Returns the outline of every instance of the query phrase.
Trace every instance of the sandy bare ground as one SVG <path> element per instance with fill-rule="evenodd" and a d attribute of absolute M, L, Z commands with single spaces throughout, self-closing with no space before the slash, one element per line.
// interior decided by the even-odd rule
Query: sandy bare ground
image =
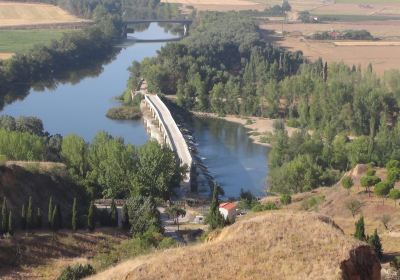
<path fill-rule="evenodd" d="M 346 3 L 338 3 L 334 4 L 326 5 L 321 5 L 318 7 L 311 10 L 315 14 L 327 14 L 332 15 L 336 14 L 347 15 L 400 15 L 400 3 L 395 3 L 371 4 L 365 5 Z"/>
<path fill-rule="evenodd" d="M 378 41 L 344 41 L 346 42 L 340 41 L 336 41 L 332 43 L 336 46 L 400 46 L 400 42 L 396 41 L 376 42 Z"/>
<path fill-rule="evenodd" d="M 261 137 L 274 132 L 273 124 L 275 120 L 273 119 L 257 117 L 243 117 L 232 115 L 227 115 L 224 117 L 219 117 L 216 113 L 193 112 L 197 116 L 217 118 L 223 119 L 227 121 L 236 123 L 240 124 L 249 129 L 249 136 L 253 142 L 257 144 L 266 146 L 271 147 L 271 144 L 261 142 Z M 290 137 L 294 132 L 298 130 L 298 129 L 290 127 L 285 127 Z M 250 119 L 251 125 L 249 122 Z"/>
<path fill-rule="evenodd" d="M 212 10 L 219 11 L 240 10 L 244 10 L 253 9 L 261 10 L 265 8 L 265 5 L 251 1 L 241 0 L 233 0 L 229 1 L 221 0 L 161 0 L 161 2 L 168 3 L 177 3 L 182 4 L 188 6 L 192 6 L 199 10 Z"/>
<path fill-rule="evenodd" d="M 49 24 L 70 23 L 74 23 L 85 22 L 85 20 L 76 17 L 56 6 L 52 5 L 32 3 L 4 2 L 0 2 L 0 27 L 11 26 L 19 26 Z"/>
<path fill-rule="evenodd" d="M 14 54 L 12 53 L 0 53 L 0 60 L 3 60 L 11 58 Z"/>

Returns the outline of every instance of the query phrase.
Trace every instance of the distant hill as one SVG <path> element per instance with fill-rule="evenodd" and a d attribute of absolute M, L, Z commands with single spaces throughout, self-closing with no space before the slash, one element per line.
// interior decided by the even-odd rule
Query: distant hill
<path fill-rule="evenodd" d="M 89 279 L 241 279 L 380 279 L 380 264 L 374 253 L 368 245 L 345 235 L 328 217 L 304 212 L 298 213 L 284 210 L 280 210 L 247 217 L 224 229 L 207 243 L 188 247 L 173 249 L 128 261 Z"/>

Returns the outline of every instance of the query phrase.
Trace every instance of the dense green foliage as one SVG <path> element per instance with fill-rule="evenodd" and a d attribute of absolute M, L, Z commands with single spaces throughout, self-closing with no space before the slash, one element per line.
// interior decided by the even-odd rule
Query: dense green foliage
<path fill-rule="evenodd" d="M 95 229 L 96 223 L 96 205 L 95 207 L 93 200 L 90 204 L 87 217 L 87 226 L 90 231 L 93 231 Z"/>
<path fill-rule="evenodd" d="M 350 189 L 353 185 L 354 184 L 352 178 L 349 176 L 344 176 L 342 179 L 342 186 L 346 189 Z"/>
<path fill-rule="evenodd" d="M 141 196 L 137 196 L 129 199 L 127 202 L 129 221 L 131 227 L 130 230 L 134 236 L 143 234 L 148 231 L 155 232 L 162 232 L 162 228 L 161 224 L 160 215 L 154 200 L 151 196 L 147 197 Z"/>
<path fill-rule="evenodd" d="M 343 30 L 345 31 L 335 32 L 337 31 L 331 32 L 327 31 L 314 33 L 314 34 L 310 36 L 311 39 L 320 40 L 374 40 L 374 38 L 371 34 L 371 33 L 366 30 Z"/>
<path fill-rule="evenodd" d="M 382 260 L 383 254 L 383 250 L 379 235 L 378 236 L 377 230 L 376 228 L 373 235 L 368 237 L 368 240 L 367 240 L 370 245 L 374 250 L 376 254 L 377 257 L 381 260 Z"/>
<path fill-rule="evenodd" d="M 76 231 L 78 228 L 78 215 L 77 204 L 77 200 L 75 197 L 73 202 L 72 209 L 72 214 L 71 227 L 73 231 Z"/>
<path fill-rule="evenodd" d="M 58 277 L 57 280 L 78 280 L 86 277 L 91 275 L 95 273 L 95 271 L 91 265 L 89 264 L 81 265 L 83 264 L 76 264 L 71 266 L 67 266 L 61 273 Z"/>
<path fill-rule="evenodd" d="M 259 203 L 253 206 L 252 211 L 254 212 L 258 212 L 272 210 L 277 210 L 278 208 L 275 203 L 271 202 L 270 202 L 263 204 Z"/>
<path fill-rule="evenodd" d="M 292 197 L 288 194 L 282 194 L 280 198 L 280 202 L 284 205 L 289 205 L 292 201 Z"/>
<path fill-rule="evenodd" d="M 357 221 L 355 225 L 356 229 L 354 235 L 354 237 L 360 240 L 365 241 L 366 239 L 365 231 L 364 218 L 361 216 L 358 221 Z"/>
<path fill-rule="evenodd" d="M 226 222 L 219 210 L 219 203 L 218 190 L 219 186 L 215 184 L 213 188 L 212 198 L 208 214 L 206 218 L 206 221 L 209 225 L 209 229 L 211 230 L 215 230 L 213 229 L 224 227 Z"/>

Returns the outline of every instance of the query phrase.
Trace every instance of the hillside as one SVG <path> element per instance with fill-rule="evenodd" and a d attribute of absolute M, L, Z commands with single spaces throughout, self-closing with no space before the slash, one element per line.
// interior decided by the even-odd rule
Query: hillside
<path fill-rule="evenodd" d="M 125 262 L 90 279 L 206 279 L 321 279 L 321 275 L 326 279 L 380 279 L 380 264 L 373 252 L 366 244 L 347 236 L 327 217 L 306 213 L 297 213 L 289 211 L 276 211 L 245 218 L 226 228 L 209 242 L 189 247 L 173 249 Z"/>
<path fill-rule="evenodd" d="M 39 207 L 42 211 L 43 225 L 47 216 L 48 204 L 50 196 L 53 196 L 54 202 L 59 204 L 64 216 L 67 217 L 71 210 L 73 199 L 75 196 L 82 202 L 86 200 L 84 190 L 79 186 L 73 183 L 69 178 L 63 164 L 55 163 L 32 163 L 14 162 L 13 164 L 7 163 L 7 166 L 0 166 L 0 198 L 6 197 L 8 207 L 13 210 L 17 218 L 17 213 L 21 212 L 22 203 L 26 205 L 30 195 L 32 197 L 32 201 L 35 208 Z M 19 219 L 16 220 L 17 226 Z M 81 206 L 85 205 L 82 203 Z"/>

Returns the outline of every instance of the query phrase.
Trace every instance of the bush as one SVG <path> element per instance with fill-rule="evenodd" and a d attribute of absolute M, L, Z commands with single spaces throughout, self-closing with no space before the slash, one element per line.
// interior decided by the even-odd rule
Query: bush
<path fill-rule="evenodd" d="M 374 169 L 370 168 L 369 168 L 366 173 L 367 176 L 373 176 L 377 173 L 376 172 Z"/>
<path fill-rule="evenodd" d="M 254 212 L 258 212 L 270 210 L 277 210 L 278 208 L 275 203 L 269 202 L 265 204 L 262 204 L 260 203 L 253 206 L 252 211 Z"/>
<path fill-rule="evenodd" d="M 67 266 L 61 273 L 57 280 L 77 280 L 91 275 L 95 273 L 95 271 L 91 265 L 89 264 L 81 265 L 83 264 L 78 264 L 71 266 Z"/>
<path fill-rule="evenodd" d="M 397 160 L 391 160 L 387 162 L 385 167 L 386 167 L 387 170 L 389 170 L 393 168 L 400 168 L 400 162 Z"/>
<path fill-rule="evenodd" d="M 303 201 L 301 205 L 301 209 L 304 210 L 309 210 L 316 209 L 320 203 L 321 204 L 325 199 L 325 197 L 323 196 L 317 196 L 315 197 L 311 197 Z"/>
<path fill-rule="evenodd" d="M 342 186 L 346 189 L 350 189 L 353 185 L 353 181 L 351 177 L 349 176 L 345 176 L 344 178 L 343 176 L 342 182 Z"/>
<path fill-rule="evenodd" d="M 116 120 L 130 120 L 137 119 L 141 118 L 142 115 L 139 108 L 131 106 L 119 106 L 121 107 L 116 107 L 109 109 L 106 115 L 108 118 Z"/>
<path fill-rule="evenodd" d="M 300 122 L 296 119 L 291 118 L 293 119 L 288 119 L 286 124 L 287 124 L 288 127 L 292 127 L 296 128 L 300 127 Z"/>
<path fill-rule="evenodd" d="M 387 180 L 393 183 L 394 183 L 400 179 L 400 168 L 395 167 L 391 167 L 393 168 L 388 169 L 387 174 Z"/>
<path fill-rule="evenodd" d="M 288 194 L 282 194 L 280 198 L 280 200 L 283 205 L 287 205 L 290 204 L 292 199 L 290 195 Z"/>

